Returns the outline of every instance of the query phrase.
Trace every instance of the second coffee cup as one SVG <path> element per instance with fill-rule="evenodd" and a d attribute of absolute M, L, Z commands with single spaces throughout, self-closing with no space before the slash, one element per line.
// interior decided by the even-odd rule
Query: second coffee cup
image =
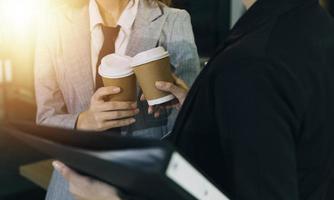
<path fill-rule="evenodd" d="M 121 90 L 120 94 L 110 95 L 108 100 L 113 101 L 136 101 L 137 97 L 137 91 L 136 78 L 132 68 L 130 65 L 130 58 L 122 56 L 115 54 L 111 54 L 106 56 L 102 59 L 101 64 L 99 67 L 99 73 L 103 79 L 103 83 L 105 87 L 112 86 L 119 87 Z"/>
<path fill-rule="evenodd" d="M 158 47 L 138 54 L 132 58 L 131 66 L 132 66 L 137 79 L 141 87 L 149 105 L 156 105 L 164 103 L 170 101 L 175 98 L 172 94 L 158 90 L 155 85 L 157 81 L 174 82 L 173 76 L 172 75 L 170 61 L 168 52 L 162 47 Z"/>

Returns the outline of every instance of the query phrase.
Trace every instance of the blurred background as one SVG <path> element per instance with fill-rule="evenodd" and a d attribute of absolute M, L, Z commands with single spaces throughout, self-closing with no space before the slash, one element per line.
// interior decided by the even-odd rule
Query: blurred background
<path fill-rule="evenodd" d="M 35 109 L 36 111 L 34 92 L 34 78 L 33 74 L 34 52 L 34 47 L 38 21 L 43 18 L 43 12 L 47 12 L 51 0 L 0 0 L 0 124 L 10 119 L 35 121 Z M 223 41 L 229 30 L 245 11 L 240 0 L 174 0 L 173 6 L 186 9 L 192 16 L 192 21 L 199 52 L 204 61 L 213 54 L 215 50 Z M 39 153 L 19 142 L 8 137 L 4 134 L 0 133 L 0 200 L 18 199 L 44 199 L 45 191 L 26 180 L 20 176 L 18 170 L 19 166 L 36 161 L 47 158 L 45 155 Z M 329 13 L 334 13 L 334 0 L 321 0 L 321 4 L 327 9 Z"/>

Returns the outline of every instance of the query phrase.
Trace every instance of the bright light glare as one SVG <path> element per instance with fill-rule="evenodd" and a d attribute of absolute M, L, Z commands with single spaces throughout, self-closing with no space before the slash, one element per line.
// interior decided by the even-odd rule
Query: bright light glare
<path fill-rule="evenodd" d="M 2 13 L 5 26 L 5 29 L 10 29 L 6 31 L 17 33 L 21 33 L 28 30 L 31 26 L 34 22 L 35 23 L 39 16 L 42 10 L 42 4 L 44 0 L 2 0 L 2 5 L 0 5 L 0 12 Z"/>

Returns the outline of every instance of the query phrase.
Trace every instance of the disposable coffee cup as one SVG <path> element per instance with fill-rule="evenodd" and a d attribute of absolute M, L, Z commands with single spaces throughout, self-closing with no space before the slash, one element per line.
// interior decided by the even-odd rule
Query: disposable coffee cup
<path fill-rule="evenodd" d="M 113 101 L 137 101 L 137 89 L 136 78 L 132 68 L 130 65 L 131 61 L 131 58 L 115 54 L 111 54 L 106 56 L 101 60 L 101 64 L 99 67 L 99 73 L 101 76 L 105 87 L 113 86 L 118 87 L 122 90 L 119 94 L 111 95 L 108 98 L 108 100 Z"/>
<path fill-rule="evenodd" d="M 138 54 L 134 57 L 132 59 L 131 65 L 138 81 L 141 87 L 149 105 L 157 105 L 165 103 L 174 99 L 175 98 L 172 94 L 162 91 L 158 90 L 155 85 L 157 81 L 174 82 L 174 79 L 172 75 L 170 61 L 168 52 L 162 47 L 158 47 Z"/>

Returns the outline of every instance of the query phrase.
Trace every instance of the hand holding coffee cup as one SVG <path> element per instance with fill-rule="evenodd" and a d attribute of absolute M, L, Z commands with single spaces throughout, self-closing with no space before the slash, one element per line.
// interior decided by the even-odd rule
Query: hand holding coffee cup
<path fill-rule="evenodd" d="M 97 131 L 104 131 L 112 128 L 123 127 L 135 123 L 134 116 L 139 113 L 136 102 L 136 91 L 137 93 L 136 79 L 132 69 L 130 66 L 130 58 L 121 56 L 114 54 L 110 54 L 102 59 L 101 64 L 99 67 L 99 73 L 102 77 L 103 81 L 105 87 L 99 88 L 93 96 L 88 110 L 79 115 L 76 128 L 80 130 Z"/>
<path fill-rule="evenodd" d="M 137 120 L 133 117 L 139 113 L 136 102 L 103 101 L 106 96 L 116 95 L 121 92 L 120 88 L 112 86 L 108 87 L 103 87 L 98 89 L 93 96 L 88 110 L 84 112 L 80 113 L 77 122 L 76 129 L 80 130 L 91 131 L 104 131 L 113 128 L 122 127 L 127 126 L 133 124 Z"/>
<path fill-rule="evenodd" d="M 160 116 L 160 112 L 164 109 L 168 109 L 175 108 L 179 110 L 182 106 L 187 96 L 187 95 L 189 88 L 185 82 L 184 81 L 173 74 L 174 82 L 175 84 L 169 82 L 165 82 L 161 81 L 156 82 L 156 86 L 158 90 L 169 92 L 175 96 L 176 98 L 169 102 L 164 103 L 164 104 L 153 106 L 149 106 L 148 111 L 149 114 L 154 114 L 155 118 Z M 141 97 L 141 101 L 145 100 L 145 96 L 143 94 Z"/>
<path fill-rule="evenodd" d="M 156 81 L 163 81 L 173 83 L 174 81 L 172 74 L 171 69 L 170 61 L 168 52 L 162 47 L 158 47 L 138 54 L 132 58 L 131 66 L 132 66 L 137 79 L 148 103 L 151 106 L 162 104 L 172 100 L 176 97 L 169 92 L 160 90 L 156 88 Z"/>

